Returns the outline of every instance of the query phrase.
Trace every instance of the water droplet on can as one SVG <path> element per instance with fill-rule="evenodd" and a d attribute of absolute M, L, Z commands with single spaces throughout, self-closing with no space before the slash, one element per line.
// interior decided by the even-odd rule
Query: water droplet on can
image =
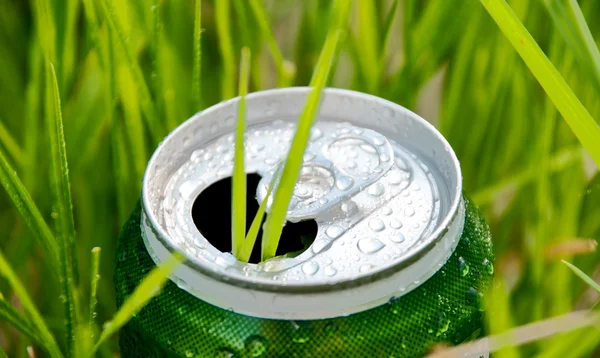
<path fill-rule="evenodd" d="M 336 179 L 336 187 L 341 190 L 343 191 L 347 190 L 353 186 L 354 185 L 354 181 L 351 177 L 347 176 L 342 176 L 342 177 Z"/>
<path fill-rule="evenodd" d="M 372 254 L 381 250 L 384 246 L 385 248 L 385 244 L 375 238 L 365 238 L 367 239 L 363 239 L 359 240 L 358 244 L 357 244 L 360 251 L 366 254 Z"/>
<path fill-rule="evenodd" d="M 217 350 L 213 356 L 213 358 L 234 358 L 235 356 L 235 352 L 227 348 L 223 348 L 225 347 L 217 349 Z"/>
<path fill-rule="evenodd" d="M 312 247 L 312 249 L 314 253 L 318 253 L 322 251 L 329 243 L 329 241 L 328 240 L 320 239 L 313 242 Z"/>
<path fill-rule="evenodd" d="M 385 228 L 385 226 L 382 220 L 377 218 L 376 218 L 369 220 L 369 227 L 375 232 L 380 232 L 384 230 Z"/>
<path fill-rule="evenodd" d="M 329 226 L 326 230 L 326 233 L 330 238 L 335 239 L 342 235 L 345 231 L 344 229 L 338 226 L 334 225 L 331 225 L 333 226 Z"/>
<path fill-rule="evenodd" d="M 389 175 L 389 183 L 392 185 L 399 185 L 401 182 L 402 184 L 403 179 L 402 175 L 397 171 L 391 171 Z"/>
<path fill-rule="evenodd" d="M 486 272 L 490 275 L 492 275 L 494 272 L 494 267 L 492 263 L 486 258 L 485 257 L 482 264 Z"/>
<path fill-rule="evenodd" d="M 334 276 L 337 272 L 338 271 L 334 268 L 330 266 L 329 266 L 324 269 L 324 271 L 325 275 L 330 276 Z"/>
<path fill-rule="evenodd" d="M 378 182 L 369 187 L 368 192 L 371 195 L 377 197 L 381 196 L 384 193 L 385 189 L 382 183 Z"/>
<path fill-rule="evenodd" d="M 179 188 L 179 192 L 182 197 L 182 198 L 187 200 L 192 199 L 192 197 L 194 193 L 197 186 L 197 183 L 193 181 L 187 181 L 183 183 L 182 183 L 180 187 Z"/>
<path fill-rule="evenodd" d="M 360 273 L 364 273 L 371 270 L 375 268 L 375 266 L 368 264 L 366 265 L 364 265 L 360 266 L 359 271 Z"/>
<path fill-rule="evenodd" d="M 467 276 L 467 275 L 469 272 L 469 266 L 462 256 L 458 258 L 458 266 L 460 275 L 463 277 Z"/>
<path fill-rule="evenodd" d="M 248 337 L 244 343 L 245 350 L 250 357 L 259 357 L 266 353 L 268 348 L 267 341 L 264 337 L 257 335 L 253 335 Z"/>
<path fill-rule="evenodd" d="M 400 297 L 392 297 L 388 302 L 388 311 L 393 314 L 396 315 L 400 313 L 401 312 L 401 308 Z"/>
<path fill-rule="evenodd" d="M 390 240 L 396 243 L 401 243 L 405 241 L 405 238 L 403 234 L 401 233 L 396 234 L 398 235 L 394 235 L 390 237 Z"/>
<path fill-rule="evenodd" d="M 302 270 L 305 274 L 309 275 L 313 275 L 318 271 L 319 267 L 319 266 L 316 262 L 310 261 L 311 262 L 304 263 L 302 266 Z"/>
<path fill-rule="evenodd" d="M 395 229 L 399 229 L 404 225 L 398 220 L 394 219 L 390 221 L 390 227 L 394 228 Z"/>

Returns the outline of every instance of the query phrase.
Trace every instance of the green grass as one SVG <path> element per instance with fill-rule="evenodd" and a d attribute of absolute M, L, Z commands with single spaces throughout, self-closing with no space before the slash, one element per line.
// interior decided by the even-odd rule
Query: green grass
<path fill-rule="evenodd" d="M 245 122 L 246 110 L 246 96 L 248 92 L 248 86 L 251 56 L 249 48 L 245 47 L 241 51 L 240 70 L 240 76 L 238 93 L 240 97 L 238 107 L 238 116 L 236 130 L 235 145 L 234 168 L 232 178 L 232 210 L 231 214 L 232 226 L 231 230 L 232 234 L 232 254 L 238 258 L 245 243 L 246 229 L 246 196 L 247 188 L 245 167 L 244 136 L 246 126 Z"/>
<path fill-rule="evenodd" d="M 95 349 L 102 358 L 119 352 L 114 333 L 165 283 L 167 271 L 156 269 L 117 314 L 111 278 L 119 230 L 139 200 L 142 176 L 150 155 L 167 133 L 196 112 L 236 95 L 236 82 L 241 94 L 276 87 L 313 85 L 288 162 L 279 174 L 282 185 L 272 184 L 275 216 L 270 214 L 265 229 L 264 259 L 274 256 L 308 133 L 318 108 L 321 87 L 341 87 L 376 94 L 422 114 L 440 129 L 457 153 L 463 173 L 465 191 L 479 204 L 492 229 L 496 258 L 496 276 L 503 284 L 488 293 L 489 332 L 505 356 L 584 357 L 600 352 L 599 330 L 578 328 L 597 323 L 597 316 L 586 317 L 572 311 L 594 309 L 600 262 L 600 252 L 577 253 L 567 248 L 582 239 L 600 240 L 600 130 L 596 122 L 600 117 L 600 2 L 590 0 L 488 0 L 458 2 L 442 0 L 317 1 L 212 0 L 148 1 L 0 0 L 0 184 L 0 253 L 0 347 L 9 357 L 27 357 L 28 345 L 39 356 L 83 356 Z M 518 347 L 508 336 L 531 332 L 522 325 L 541 320 L 561 335 L 530 334 Z M 258 216 L 239 248 L 238 257 L 248 260 L 263 218 Z M 238 69 L 244 46 L 253 53 Z M 565 252 L 547 256 L 547 249 L 565 247 Z"/>

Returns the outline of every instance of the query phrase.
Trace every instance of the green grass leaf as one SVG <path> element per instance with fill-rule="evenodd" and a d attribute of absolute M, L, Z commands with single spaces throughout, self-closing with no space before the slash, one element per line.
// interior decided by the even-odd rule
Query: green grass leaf
<path fill-rule="evenodd" d="M 273 35 L 269 18 L 264 8 L 262 0 L 249 0 L 250 6 L 259 26 L 261 32 L 261 36 L 266 40 L 267 45 L 275 63 L 277 74 L 277 83 L 278 87 L 287 87 L 292 83 L 295 76 L 295 66 L 290 62 L 286 62 L 283 57 L 278 45 Z"/>
<path fill-rule="evenodd" d="M 246 237 L 240 250 L 239 249 L 238 260 L 244 262 L 248 262 L 252 253 L 265 213 L 267 204 L 272 192 L 275 183 L 279 181 L 281 172 L 281 167 L 279 167 L 274 174 L 270 183 L 267 189 L 265 197 L 259 207 L 246 236 Z"/>
<path fill-rule="evenodd" d="M 564 260 L 560 260 L 586 283 L 600 293 L 600 285 L 578 268 L 570 263 Z"/>
<path fill-rule="evenodd" d="M 308 96 L 302 113 L 299 119 L 298 124 L 276 192 L 266 224 L 263 235 L 261 260 L 264 261 L 275 256 L 288 208 L 302 162 L 302 157 L 308 143 L 311 128 L 316 116 L 321 96 L 321 92 L 327 81 L 330 69 L 336 53 L 336 49 L 346 23 L 350 2 L 346 0 L 336 2 L 342 7 L 335 13 L 339 16 L 331 27 L 324 45 L 311 82 L 312 89 Z"/>
<path fill-rule="evenodd" d="M 21 313 L 17 311 L 7 302 L 2 298 L 0 298 L 0 318 L 6 321 L 15 328 L 38 344 L 44 346 L 44 341 L 40 337 L 37 331 L 28 319 L 24 317 Z"/>
<path fill-rule="evenodd" d="M 232 247 L 233 255 L 237 257 L 243 244 L 246 230 L 246 194 L 247 188 L 245 168 L 244 137 L 246 125 L 245 123 L 246 109 L 246 96 L 248 92 L 248 86 L 251 61 L 251 56 L 249 48 L 243 47 L 241 54 L 240 69 L 239 90 L 238 117 L 236 129 L 234 167 L 232 182 Z"/>
<path fill-rule="evenodd" d="M 196 0 L 194 16 L 194 41 L 193 45 L 194 51 L 192 81 L 192 102 L 194 106 L 194 111 L 198 111 L 202 108 L 201 77 L 201 36 L 202 32 L 201 21 L 201 0 Z"/>
<path fill-rule="evenodd" d="M 57 242 L 27 190 L 17 175 L 16 171 L 11 167 L 2 151 L 0 149 L 0 182 L 6 191 L 13 204 L 22 216 L 33 234 L 46 254 L 46 259 L 54 274 L 58 276 L 59 248 Z"/>
<path fill-rule="evenodd" d="M 0 119 L 0 144 L 4 147 L 6 151 L 11 157 L 15 164 L 21 167 L 24 163 L 25 157 L 24 152 L 4 125 L 2 119 Z"/>
<path fill-rule="evenodd" d="M 33 325 L 39 332 L 39 337 L 48 353 L 53 358 L 58 358 L 63 356 L 55 340 L 38 310 L 28 294 L 24 286 L 10 266 L 1 252 L 0 253 L 0 275 L 4 277 L 12 288 L 19 299 L 24 309 L 31 318 Z"/>
<path fill-rule="evenodd" d="M 99 281 L 101 277 L 99 271 L 100 267 L 100 263 L 101 247 L 94 247 L 91 251 L 92 257 L 91 257 L 90 284 L 89 311 L 88 321 L 89 329 L 92 331 L 96 314 L 97 296 L 97 290 Z"/>
<path fill-rule="evenodd" d="M 507 3 L 503 0 L 480 0 L 484 6 L 524 61 L 573 131 L 581 143 L 589 152 L 596 164 L 600 167 L 600 128 L 575 95 L 564 79 L 548 59 Z"/>
<path fill-rule="evenodd" d="M 105 323 L 102 332 L 98 341 L 88 355 L 92 356 L 105 341 L 122 327 L 133 317 L 154 297 L 159 294 L 169 278 L 169 276 L 178 265 L 183 262 L 183 257 L 179 254 L 175 254 L 153 269 L 148 274 L 125 301 L 110 321 Z"/>
<path fill-rule="evenodd" d="M 472 194 L 472 199 L 480 205 L 484 205 L 493 202 L 496 198 L 500 197 L 508 190 L 513 190 L 517 191 L 523 187 L 536 179 L 539 174 L 547 174 L 539 171 L 538 168 L 532 167 L 517 172 L 510 176 L 499 180 L 478 190 Z M 582 157 L 582 150 L 580 146 L 574 147 L 566 147 L 555 153 L 550 157 L 548 167 L 544 168 L 549 174 L 561 172 L 578 162 Z"/>
<path fill-rule="evenodd" d="M 125 29 L 118 17 L 113 6 L 109 0 L 101 0 L 100 2 L 106 19 L 111 30 L 119 44 L 125 59 L 125 64 L 132 75 L 135 86 L 139 96 L 139 104 L 146 118 L 148 126 L 154 140 L 158 143 L 164 136 L 164 130 L 159 118 L 158 111 L 154 103 L 148 86 L 145 80 L 142 70 L 137 62 L 131 46 L 128 42 Z"/>
<path fill-rule="evenodd" d="M 74 329 L 78 322 L 78 309 L 75 285 L 76 259 L 74 255 L 75 235 L 70 186 L 66 153 L 66 147 L 64 135 L 60 96 L 56 74 L 54 67 L 50 62 L 48 69 L 47 82 L 48 99 L 47 108 L 49 114 L 52 108 L 55 115 L 46 114 L 50 146 L 51 181 L 57 215 L 56 228 L 57 233 L 56 237 L 59 243 L 60 269 L 61 293 L 65 311 L 68 352 L 72 352 L 75 334 Z"/>
<path fill-rule="evenodd" d="M 379 83 L 380 77 L 378 65 L 381 61 L 382 54 L 380 53 L 379 38 L 376 9 L 373 1 L 358 1 L 358 28 L 357 43 L 360 44 L 360 56 L 358 57 L 360 61 L 362 76 L 364 78 L 367 92 L 375 95 L 379 89 Z"/>
<path fill-rule="evenodd" d="M 386 17 L 383 29 L 381 44 L 382 49 L 380 54 L 379 63 L 379 71 L 378 76 L 383 78 L 385 75 L 385 70 L 388 52 L 389 44 L 389 40 L 392 28 L 396 15 L 398 7 L 399 0 L 394 0 L 390 8 Z M 408 4 L 410 4 L 410 1 L 404 1 Z"/>
<path fill-rule="evenodd" d="M 235 65 L 234 53 L 231 35 L 230 16 L 231 18 L 230 5 L 230 0 L 220 0 L 215 3 L 216 19 L 217 31 L 219 39 L 219 47 L 222 59 L 222 64 L 223 68 L 221 87 L 222 100 L 229 99 L 234 97 Z"/>
<path fill-rule="evenodd" d="M 576 60 L 582 64 L 585 73 L 591 74 L 596 90 L 600 90 L 600 52 L 592 35 L 577 1 L 575 0 L 542 0 L 551 16 L 556 26 L 567 44 L 576 56 Z"/>

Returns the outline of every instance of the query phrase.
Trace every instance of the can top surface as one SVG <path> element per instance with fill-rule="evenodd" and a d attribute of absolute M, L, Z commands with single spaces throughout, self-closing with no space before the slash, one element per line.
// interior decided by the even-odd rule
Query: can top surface
<path fill-rule="evenodd" d="M 238 98 L 226 101 L 197 114 L 175 130 L 161 143 L 148 164 L 143 183 L 142 199 L 145 218 L 142 225 L 147 237 L 146 244 L 155 261 L 161 261 L 157 248 L 182 252 L 188 260 L 186 265 L 190 272 L 226 286 L 235 286 L 270 292 L 329 292 L 367 284 L 382 278 L 403 275 L 406 282 L 418 282 L 431 276 L 452 253 L 462 230 L 462 183 L 459 163 L 449 144 L 433 126 L 405 108 L 380 98 L 348 90 L 325 89 L 319 114 L 314 125 L 287 216 L 289 222 L 314 219 L 318 226 L 317 237 L 308 250 L 293 258 L 274 259 L 259 265 L 239 262 L 231 254 L 219 252 L 195 227 L 191 209 L 198 194 L 217 181 L 232 176 L 234 137 Z M 260 91 L 247 96 L 247 128 L 245 136 L 246 173 L 259 173 L 262 178 L 257 190 L 257 200 L 261 202 L 275 173 L 284 162 L 310 87 Z M 193 287 L 191 274 L 182 274 L 174 279 L 185 288 Z"/>

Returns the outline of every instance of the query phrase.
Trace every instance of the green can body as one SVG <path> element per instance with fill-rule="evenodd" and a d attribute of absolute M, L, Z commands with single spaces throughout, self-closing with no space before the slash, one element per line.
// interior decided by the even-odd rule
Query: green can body
<path fill-rule="evenodd" d="M 377 307 L 347 316 L 319 320 L 299 321 L 265 319 L 247 316 L 211 305 L 190 294 L 169 281 L 161 292 L 119 332 L 122 357 L 386 357 L 417 357 L 425 354 L 438 344 L 457 344 L 480 335 L 484 327 L 482 297 L 493 276 L 493 255 L 489 229 L 481 214 L 474 204 L 465 198 L 465 218 L 464 229 L 458 245 L 448 261 L 433 276 L 410 292 Z M 121 305 L 145 276 L 155 265 L 147 251 L 141 235 L 140 222 L 140 208 L 134 211 L 124 228 L 118 243 L 115 276 L 117 306 Z"/>

